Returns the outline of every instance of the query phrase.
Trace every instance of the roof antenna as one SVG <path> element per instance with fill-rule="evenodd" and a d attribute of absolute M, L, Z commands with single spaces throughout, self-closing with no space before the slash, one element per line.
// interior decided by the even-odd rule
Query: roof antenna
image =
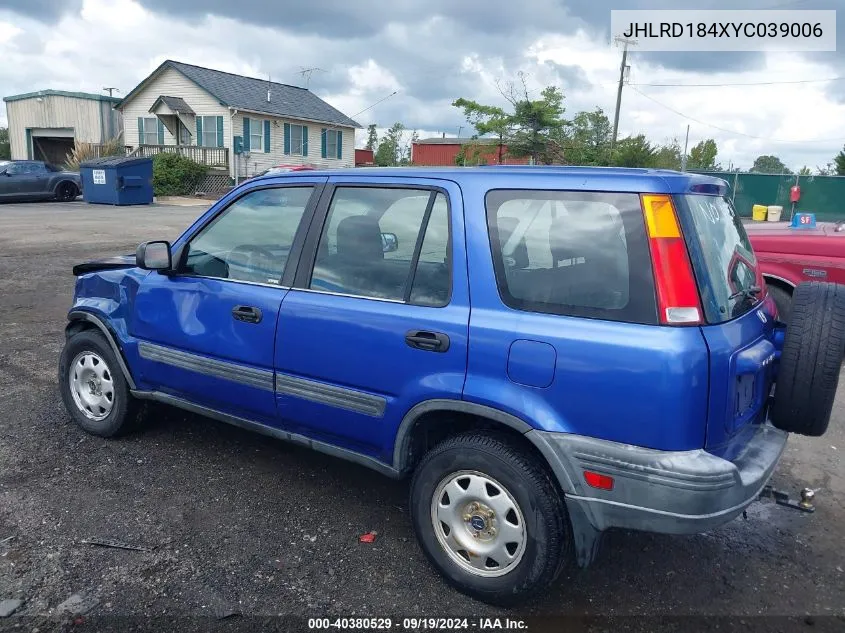
<path fill-rule="evenodd" d="M 267 98 L 267 102 L 270 103 L 271 101 L 271 78 L 269 74 L 268 73 L 268 77 Z"/>
<path fill-rule="evenodd" d="M 305 89 L 308 89 L 310 81 L 311 76 L 315 71 L 322 72 L 327 72 L 323 69 L 318 67 L 304 68 L 306 67 L 300 67 L 301 69 L 299 73 L 303 78 L 305 82 Z"/>

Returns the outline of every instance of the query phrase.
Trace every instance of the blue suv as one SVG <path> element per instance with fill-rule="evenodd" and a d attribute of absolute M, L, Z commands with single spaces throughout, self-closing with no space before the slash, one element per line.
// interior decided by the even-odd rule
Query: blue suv
<path fill-rule="evenodd" d="M 492 167 L 442 170 L 416 168 L 295 172 L 252 179 L 215 204 L 174 242 L 146 241 L 133 255 L 80 264 L 58 373 L 63 400 L 72 418 L 87 432 L 108 438 L 124 432 L 143 416 L 145 401 L 164 403 L 360 463 L 392 477 L 409 476 L 412 525 L 429 560 L 452 585 L 487 602 L 514 602 L 551 583 L 570 561 L 584 567 L 595 558 L 603 531 L 616 527 L 674 534 L 706 531 L 734 518 L 759 495 L 779 460 L 790 432 L 819 436 L 827 429 L 845 347 L 845 295 L 838 285 L 814 283 L 798 287 L 788 330 L 778 320 L 745 231 L 721 180 L 698 175 L 645 169 Z"/>

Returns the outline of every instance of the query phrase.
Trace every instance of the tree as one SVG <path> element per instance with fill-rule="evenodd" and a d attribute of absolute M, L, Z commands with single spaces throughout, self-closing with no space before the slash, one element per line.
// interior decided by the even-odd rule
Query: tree
<path fill-rule="evenodd" d="M 798 175 L 803 176 L 807 176 L 811 175 L 812 172 L 810 168 L 806 166 L 804 166 L 799 170 Z"/>
<path fill-rule="evenodd" d="M 531 99 L 525 82 L 525 74 L 519 73 L 520 84 L 511 82 L 499 91 L 513 109 L 510 113 L 499 107 L 486 105 L 462 98 L 455 101 L 453 105 L 462 108 L 467 119 L 476 129 L 479 135 L 494 134 L 498 138 L 500 161 L 506 145 L 509 154 L 515 157 L 531 157 L 534 163 L 552 164 L 562 162 L 565 143 L 563 95 L 557 87 L 550 86 L 543 89 L 539 99 Z"/>
<path fill-rule="evenodd" d="M 652 167 L 654 164 L 656 153 L 655 149 L 647 140 L 644 134 L 640 134 L 636 136 L 624 138 L 617 142 L 612 159 L 612 164 L 616 166 L 625 167 Z"/>
<path fill-rule="evenodd" d="M 451 104 L 462 109 L 467 120 L 476 130 L 479 135 L 494 134 L 498 141 L 498 162 L 502 164 L 504 156 L 504 140 L 510 130 L 511 118 L 503 109 L 496 106 L 483 105 L 471 100 L 459 98 Z"/>
<path fill-rule="evenodd" d="M 402 138 L 406 128 L 401 122 L 397 122 L 386 131 L 378 144 L 374 159 L 377 166 L 395 166 L 400 164 L 404 157 L 404 148 L 402 142 Z"/>
<path fill-rule="evenodd" d="M 792 173 L 779 158 L 773 155 L 761 155 L 756 158 L 750 171 L 755 173 L 772 174 L 790 174 Z"/>
<path fill-rule="evenodd" d="M 718 153 L 717 145 L 714 139 L 708 139 L 700 142 L 691 148 L 687 164 L 687 168 L 692 169 L 712 171 L 721 169 L 716 162 L 716 158 Z"/>
<path fill-rule="evenodd" d="M 8 128 L 6 127 L 0 127 L 0 160 L 10 160 L 11 158 L 9 135 Z"/>
<path fill-rule="evenodd" d="M 567 127 L 565 133 L 565 158 L 567 163 L 579 165 L 592 165 L 605 166 L 609 164 L 610 144 L 612 133 L 612 127 L 610 121 L 601 108 L 597 108 L 593 111 L 578 112 Z"/>
<path fill-rule="evenodd" d="M 682 166 L 682 150 L 680 146 L 679 140 L 676 138 L 671 140 L 657 149 L 653 161 L 653 167 L 663 169 L 680 170 Z"/>
<path fill-rule="evenodd" d="M 835 158 L 834 157 L 835 171 L 836 175 L 845 176 L 845 147 L 843 150 L 839 152 Z"/>
<path fill-rule="evenodd" d="M 829 162 L 824 166 L 816 166 L 816 175 L 822 176 L 826 176 L 835 175 L 835 168 L 834 164 Z"/>
<path fill-rule="evenodd" d="M 376 128 L 376 124 L 369 124 L 367 130 L 367 141 L 365 147 L 368 150 L 375 151 L 378 145 L 378 137 Z"/>

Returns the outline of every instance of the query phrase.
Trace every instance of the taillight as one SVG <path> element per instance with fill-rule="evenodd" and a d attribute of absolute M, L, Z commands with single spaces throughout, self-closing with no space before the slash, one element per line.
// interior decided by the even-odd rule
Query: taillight
<path fill-rule="evenodd" d="M 660 324 L 670 325 L 689 325 L 702 323 L 702 311 L 696 283 L 684 240 L 680 228 L 676 212 L 670 196 L 659 194 L 645 194 L 640 196 L 647 229 L 658 302 Z"/>

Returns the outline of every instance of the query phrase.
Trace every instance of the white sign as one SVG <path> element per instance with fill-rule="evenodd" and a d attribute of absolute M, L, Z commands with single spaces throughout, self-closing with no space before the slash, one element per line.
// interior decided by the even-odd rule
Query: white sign
<path fill-rule="evenodd" d="M 799 52 L 836 50 L 836 10 L 681 10 L 611 10 L 611 39 L 622 38 L 635 45 L 638 51 L 782 51 Z"/>
<path fill-rule="evenodd" d="M 93 184 L 105 185 L 106 183 L 105 170 L 93 170 L 92 174 L 93 176 Z"/>

